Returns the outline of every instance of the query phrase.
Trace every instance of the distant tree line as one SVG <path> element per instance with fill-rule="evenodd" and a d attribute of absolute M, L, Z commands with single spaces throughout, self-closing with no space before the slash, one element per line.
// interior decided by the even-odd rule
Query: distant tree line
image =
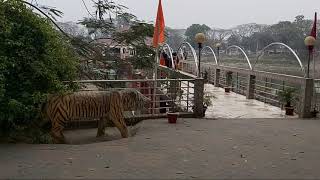
<path fill-rule="evenodd" d="M 280 21 L 279 23 L 271 25 L 263 25 L 254 23 L 241 25 L 231 29 L 223 29 L 211 28 L 206 25 L 194 24 L 187 28 L 184 34 L 179 34 L 173 29 L 168 29 L 168 42 L 172 47 L 176 47 L 184 41 L 188 41 L 193 47 L 197 48 L 194 38 L 197 33 L 201 32 L 206 34 L 207 40 L 206 45 L 209 45 L 213 47 L 217 43 L 222 43 L 222 46 L 225 47 L 232 45 L 237 45 L 242 47 L 247 51 L 252 52 L 256 52 L 260 50 L 269 44 L 273 42 L 281 42 L 286 44 L 299 53 L 306 49 L 304 42 L 305 37 L 309 35 L 313 24 L 313 20 L 305 19 L 304 15 L 297 15 L 293 21 Z"/>

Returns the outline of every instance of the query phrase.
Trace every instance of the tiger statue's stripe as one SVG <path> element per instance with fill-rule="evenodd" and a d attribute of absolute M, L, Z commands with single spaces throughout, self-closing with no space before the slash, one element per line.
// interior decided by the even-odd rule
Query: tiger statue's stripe
<path fill-rule="evenodd" d="M 95 119 L 99 118 L 97 136 L 103 136 L 105 133 L 105 127 L 108 121 L 112 121 L 120 132 L 123 138 L 128 138 L 128 130 L 123 115 L 123 111 L 131 111 L 141 109 L 143 108 L 145 103 L 150 103 L 150 99 L 147 98 L 138 91 L 134 89 L 127 89 L 120 91 L 101 91 L 79 92 L 71 93 L 64 95 L 50 95 L 47 102 L 44 105 L 42 109 L 44 115 L 50 120 L 52 125 L 51 134 L 54 143 L 65 143 L 65 139 L 63 134 L 63 130 L 65 126 L 69 121 L 83 118 L 86 119 Z"/>

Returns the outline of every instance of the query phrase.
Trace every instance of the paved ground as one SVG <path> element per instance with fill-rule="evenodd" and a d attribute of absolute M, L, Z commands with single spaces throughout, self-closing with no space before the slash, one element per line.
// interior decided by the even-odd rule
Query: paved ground
<path fill-rule="evenodd" d="M 210 84 L 205 84 L 205 90 L 213 94 L 217 98 L 213 100 L 213 106 L 210 106 L 207 110 L 206 117 L 209 118 L 297 118 L 297 116 L 286 116 L 284 111 L 277 107 L 255 100 L 248 100 L 245 96 L 234 93 L 233 92 L 229 93 L 225 93 L 223 88 L 217 88 Z"/>
<path fill-rule="evenodd" d="M 175 178 L 188 179 L 199 178 L 203 179 L 224 178 L 255 179 L 259 178 L 270 179 L 285 179 L 292 178 L 299 179 L 320 178 L 320 160 L 319 156 L 320 148 L 319 137 L 320 121 L 304 120 L 243 119 L 239 120 L 200 120 L 192 119 L 184 120 L 180 119 L 178 124 L 174 125 L 167 124 L 165 119 L 145 121 L 140 125 L 136 135 L 132 138 L 99 143 L 83 145 L 0 145 L 0 179 L 7 178 L 26 178 L 30 179 L 49 178 L 57 178 L 66 179 L 77 178 L 104 179 L 108 178 L 141 179 L 171 179 Z"/>

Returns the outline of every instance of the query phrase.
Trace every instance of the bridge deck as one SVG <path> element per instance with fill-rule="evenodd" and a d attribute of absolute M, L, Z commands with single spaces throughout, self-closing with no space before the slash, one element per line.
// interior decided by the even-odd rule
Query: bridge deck
<path fill-rule="evenodd" d="M 285 111 L 278 107 L 273 106 L 256 100 L 248 100 L 245 96 L 237 94 L 232 92 L 228 94 L 224 92 L 224 88 L 217 88 L 210 84 L 205 84 L 205 90 L 213 94 L 217 98 L 213 100 L 213 106 L 208 107 L 206 114 L 206 118 L 296 118 L 299 116 L 286 116 Z"/>

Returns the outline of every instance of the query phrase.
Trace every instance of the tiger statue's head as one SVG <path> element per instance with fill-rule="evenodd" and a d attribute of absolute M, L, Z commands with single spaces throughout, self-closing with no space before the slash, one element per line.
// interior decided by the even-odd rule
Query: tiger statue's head
<path fill-rule="evenodd" d="M 143 109 L 145 106 L 146 105 L 151 103 L 151 100 L 138 91 L 139 90 L 133 89 L 126 89 L 120 91 L 122 103 L 123 105 L 124 111 L 131 111 Z"/>

